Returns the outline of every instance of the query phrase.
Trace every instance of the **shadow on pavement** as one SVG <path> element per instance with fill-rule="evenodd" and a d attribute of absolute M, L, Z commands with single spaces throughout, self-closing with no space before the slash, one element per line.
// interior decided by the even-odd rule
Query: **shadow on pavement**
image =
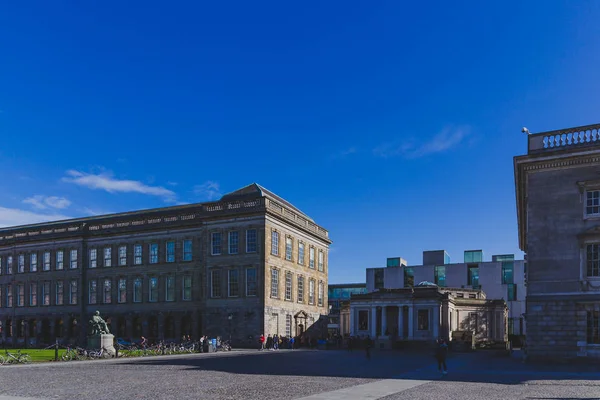
<path fill-rule="evenodd" d="M 159 358 L 130 360 L 123 365 L 183 366 L 192 369 L 249 375 L 339 377 L 377 379 L 411 379 L 452 381 L 482 383 L 519 384 L 529 381 L 551 380 L 596 381 L 600 379 L 597 366 L 561 366 L 525 364 L 518 359 L 505 356 L 500 358 L 492 353 L 455 353 L 450 355 L 447 361 L 449 374 L 442 376 L 437 369 L 437 363 L 430 353 L 373 352 L 370 361 L 363 352 L 331 351 L 312 351 L 308 350 L 290 351 L 283 350 L 274 352 L 264 351 L 207 355 L 200 354 L 196 357 L 175 358 L 163 359 Z"/>

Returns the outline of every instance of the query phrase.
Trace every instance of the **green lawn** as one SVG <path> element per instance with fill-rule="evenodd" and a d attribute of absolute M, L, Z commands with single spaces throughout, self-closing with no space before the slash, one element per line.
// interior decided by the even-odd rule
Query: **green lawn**
<path fill-rule="evenodd" d="M 55 350 L 53 349 L 0 349 L 0 355 L 6 356 L 6 351 L 13 354 L 20 350 L 24 354 L 29 354 L 31 358 L 32 362 L 53 361 L 55 357 Z M 66 349 L 59 349 L 59 361 L 62 355 L 66 352 Z"/>

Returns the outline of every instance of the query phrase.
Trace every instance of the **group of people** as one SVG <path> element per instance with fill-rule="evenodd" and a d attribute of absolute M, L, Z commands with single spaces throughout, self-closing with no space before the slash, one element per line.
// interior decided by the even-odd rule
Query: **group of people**
<path fill-rule="evenodd" d="M 266 338 L 262 333 L 259 339 L 260 345 L 259 350 L 278 350 L 281 348 L 287 348 L 293 350 L 296 344 L 296 339 L 291 336 L 280 336 L 276 334 L 272 336 L 270 333 Z"/>

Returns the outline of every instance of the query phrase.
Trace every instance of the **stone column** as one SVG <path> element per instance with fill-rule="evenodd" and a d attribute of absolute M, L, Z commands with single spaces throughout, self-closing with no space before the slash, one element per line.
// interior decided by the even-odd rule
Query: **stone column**
<path fill-rule="evenodd" d="M 350 308 L 349 317 L 349 332 L 348 332 L 350 336 L 354 336 L 355 335 L 355 331 L 354 322 L 356 309 L 351 306 Z"/>
<path fill-rule="evenodd" d="M 371 317 L 370 335 L 373 339 L 374 338 L 376 337 L 377 327 L 377 307 L 373 307 L 372 306 L 370 318 Z"/>
<path fill-rule="evenodd" d="M 381 336 L 388 336 L 386 335 L 387 325 L 387 317 L 386 313 L 387 309 L 387 306 L 382 306 L 382 320 L 381 318 L 382 323 L 381 332 Z"/>
<path fill-rule="evenodd" d="M 414 338 L 414 315 L 413 310 L 414 306 L 409 304 L 408 309 L 408 339 L 411 340 Z"/>
<path fill-rule="evenodd" d="M 437 339 L 439 335 L 440 321 L 440 308 L 438 307 L 433 307 L 433 335 L 434 339 Z"/>
<path fill-rule="evenodd" d="M 403 338 L 404 327 L 403 326 L 403 307 L 404 306 L 400 305 L 398 307 L 398 317 L 397 315 L 398 321 L 398 336 L 399 338 Z"/>

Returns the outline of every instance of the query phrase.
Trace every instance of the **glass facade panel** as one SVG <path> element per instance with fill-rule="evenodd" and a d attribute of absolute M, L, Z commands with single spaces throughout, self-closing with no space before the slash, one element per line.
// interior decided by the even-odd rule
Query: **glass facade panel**
<path fill-rule="evenodd" d="M 404 287 L 414 287 L 414 271 L 412 267 L 404 267 Z"/>
<path fill-rule="evenodd" d="M 514 283 L 514 262 L 510 261 L 504 261 L 506 262 L 502 262 L 502 284 L 510 284 Z"/>
<path fill-rule="evenodd" d="M 464 262 L 467 263 L 478 263 L 483 262 L 483 251 L 481 250 L 474 250 L 472 251 L 465 251 L 464 254 Z"/>
<path fill-rule="evenodd" d="M 446 285 L 446 267 L 444 266 L 436 266 L 434 270 L 434 276 L 435 284 L 441 287 L 445 287 Z"/>

